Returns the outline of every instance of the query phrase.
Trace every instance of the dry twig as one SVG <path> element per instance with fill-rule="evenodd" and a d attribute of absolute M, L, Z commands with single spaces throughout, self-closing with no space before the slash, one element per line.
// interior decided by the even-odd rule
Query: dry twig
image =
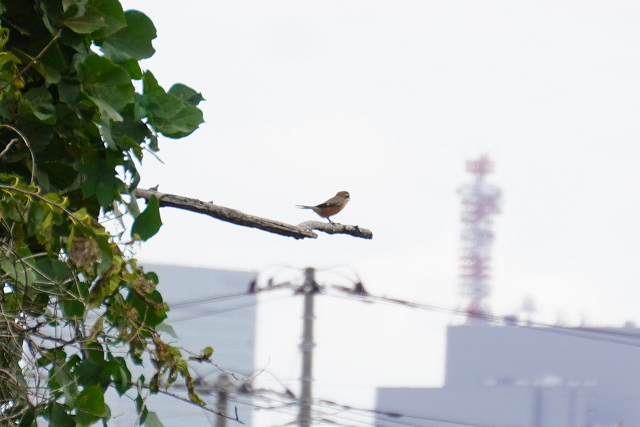
<path fill-rule="evenodd" d="M 288 224 L 256 216 L 246 214 L 237 210 L 182 196 L 163 193 L 153 189 L 135 189 L 134 196 L 148 200 L 155 194 L 161 207 L 172 207 L 202 214 L 227 222 L 243 226 L 260 229 L 268 232 L 298 239 L 319 237 L 313 230 L 317 230 L 330 234 L 345 234 L 366 239 L 372 239 L 373 234 L 370 230 L 357 226 L 337 224 L 332 224 L 316 221 L 310 221 L 295 225 Z"/>

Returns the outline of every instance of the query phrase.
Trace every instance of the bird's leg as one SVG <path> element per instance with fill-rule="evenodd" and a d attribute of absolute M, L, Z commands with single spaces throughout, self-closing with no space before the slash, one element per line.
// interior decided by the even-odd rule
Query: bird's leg
<path fill-rule="evenodd" d="M 331 219 L 327 217 L 327 219 L 332 225 L 336 225 Z"/>

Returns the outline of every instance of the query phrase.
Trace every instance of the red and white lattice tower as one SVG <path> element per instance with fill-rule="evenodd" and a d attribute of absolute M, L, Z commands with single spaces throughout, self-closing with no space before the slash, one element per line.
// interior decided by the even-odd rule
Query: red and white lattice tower
<path fill-rule="evenodd" d="M 460 291 L 466 303 L 467 324 L 476 324 L 480 322 L 484 315 L 489 315 L 487 300 L 490 293 L 490 252 L 494 237 L 491 218 L 495 214 L 499 212 L 499 205 L 501 194 L 498 188 L 485 182 L 485 176 L 493 171 L 493 164 L 485 155 L 476 160 L 466 162 L 466 170 L 474 175 L 475 181 L 471 184 L 465 185 L 458 190 L 462 200 L 462 213 L 461 218 L 463 227 L 461 234 L 463 248 L 461 260 Z"/>

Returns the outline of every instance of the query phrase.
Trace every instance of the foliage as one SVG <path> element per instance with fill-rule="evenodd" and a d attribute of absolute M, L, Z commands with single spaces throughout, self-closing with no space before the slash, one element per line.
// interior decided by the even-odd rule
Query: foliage
<path fill-rule="evenodd" d="M 153 23 L 139 11 L 123 11 L 119 0 L 1 0 L 0 11 L 0 272 L 3 281 L 0 287 L 0 425 L 34 426 L 39 416 L 54 426 L 87 426 L 111 416 L 103 395 L 111 387 L 120 395 L 133 393 L 140 422 L 157 423 L 157 417 L 145 409 L 144 394 L 183 378 L 192 401 L 202 403 L 194 391 L 186 360 L 179 349 L 163 342 L 159 332 L 168 309 L 156 287 L 159 278 L 145 271 L 127 254 L 133 241 L 150 239 L 161 226 L 158 201 L 152 199 L 141 213 L 132 194 L 140 179 L 138 168 L 145 154 L 158 151 L 158 134 L 175 139 L 189 135 L 204 121 L 198 103 L 203 99 L 199 93 L 178 83 L 165 92 L 150 71 L 143 71 L 138 62 L 154 54 L 151 41 L 157 36 Z M 134 218 L 132 242 L 122 243 L 123 234 L 111 235 L 101 223 L 126 214 Z M 143 378 L 132 379 L 131 368 L 150 359 L 156 372 L 148 385 Z"/>

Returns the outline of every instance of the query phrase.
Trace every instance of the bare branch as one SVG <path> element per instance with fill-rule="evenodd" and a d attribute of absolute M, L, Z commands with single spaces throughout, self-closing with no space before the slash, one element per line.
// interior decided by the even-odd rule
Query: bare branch
<path fill-rule="evenodd" d="M 356 226 L 337 224 L 333 225 L 317 221 L 309 221 L 296 226 L 260 217 L 249 215 L 237 210 L 182 196 L 162 193 L 152 189 L 136 189 L 133 196 L 149 200 L 152 195 L 156 196 L 161 207 L 172 207 L 202 214 L 227 222 L 243 226 L 260 229 L 268 232 L 298 239 L 319 237 L 311 230 L 318 230 L 330 234 L 346 234 L 371 240 L 374 234 L 369 230 Z"/>
<path fill-rule="evenodd" d="M 317 230 L 329 234 L 346 234 L 366 239 L 373 239 L 373 234 L 370 230 L 354 225 L 345 225 L 337 223 L 334 225 L 319 221 L 307 221 L 298 225 L 298 227 L 313 230 Z"/>

